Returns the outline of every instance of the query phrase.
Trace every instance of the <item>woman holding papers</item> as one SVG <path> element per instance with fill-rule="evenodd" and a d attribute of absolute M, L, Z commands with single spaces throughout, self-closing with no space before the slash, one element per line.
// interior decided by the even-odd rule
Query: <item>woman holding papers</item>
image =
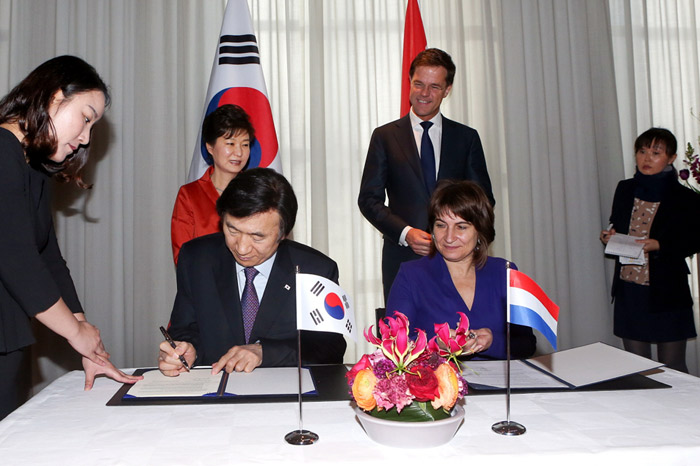
<path fill-rule="evenodd" d="M 493 209 L 483 190 L 474 181 L 441 181 L 432 196 L 429 207 L 429 231 L 432 237 L 431 253 L 426 257 L 402 264 L 387 300 L 387 315 L 397 310 L 405 314 L 411 323 L 411 327 L 423 329 L 430 339 L 434 334 L 434 324 L 446 322 L 453 328 L 458 320 L 457 312 L 464 312 L 469 319 L 471 328 L 469 341 L 465 347 L 466 353 L 479 353 L 478 358 L 506 359 L 506 263 L 504 259 L 488 256 L 488 247 L 495 237 Z M 528 357 L 534 353 L 536 341 L 531 329 L 515 325 L 511 325 L 511 349 L 513 358 Z"/>
<path fill-rule="evenodd" d="M 227 104 L 219 107 L 204 119 L 202 130 L 202 139 L 211 158 L 210 167 L 200 179 L 182 186 L 178 193 L 174 207 L 171 222 L 171 239 L 175 264 L 177 264 L 180 249 L 183 244 L 191 239 L 220 231 L 220 219 L 216 209 L 216 201 L 231 180 L 248 166 L 250 150 L 255 138 L 254 129 L 246 112 L 240 106 Z"/>
<path fill-rule="evenodd" d="M 687 339 L 696 336 L 692 308 L 693 303 L 688 283 L 689 270 L 684 259 L 700 250 L 700 196 L 679 184 L 676 172 L 672 164 L 676 157 L 677 141 L 670 131 L 660 128 L 650 128 L 635 140 L 636 172 L 633 178 L 621 181 L 616 188 L 610 219 L 611 226 L 599 235 L 604 245 L 616 232 L 640 237 L 638 242 L 644 246 L 644 265 L 631 264 L 622 257 L 617 261 L 611 293 L 615 302 L 614 317 L 614 334 L 622 338 L 626 350 L 645 357 L 651 358 L 651 343 L 657 343 L 659 361 L 672 368 L 687 372 L 685 357 Z"/>
<path fill-rule="evenodd" d="M 59 249 L 52 220 L 49 177 L 53 175 L 64 181 L 72 181 L 86 189 L 79 174 L 87 159 L 87 147 L 93 125 L 102 117 L 109 98 L 106 86 L 93 67 L 75 56 L 60 56 L 45 62 L 32 72 L 0 101 L 0 218 L 4 221 L 0 233 L 0 420 L 22 403 L 30 374 L 25 368 L 28 348 L 34 341 L 31 328 L 32 316 L 67 340 L 71 346 L 82 355 L 85 372 L 85 389 L 91 389 L 96 374 L 105 374 L 121 382 L 133 382 L 139 378 L 125 375 L 112 365 L 102 343 L 98 329 L 87 322 L 79 301 L 68 269 Z"/>

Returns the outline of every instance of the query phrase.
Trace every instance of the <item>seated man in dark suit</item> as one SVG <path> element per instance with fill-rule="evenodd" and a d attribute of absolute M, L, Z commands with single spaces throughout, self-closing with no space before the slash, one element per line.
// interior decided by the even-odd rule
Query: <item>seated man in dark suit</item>
<path fill-rule="evenodd" d="M 270 169 L 257 168 L 242 172 L 230 182 L 217 202 L 217 210 L 222 220 L 222 232 L 197 238 L 184 244 L 181 250 L 177 267 L 177 294 L 171 316 L 169 332 L 178 346 L 174 349 L 165 341 L 160 344 L 159 368 L 164 375 L 174 376 L 185 370 L 179 359 L 182 354 L 189 365 L 213 365 L 213 372 L 251 371 L 258 366 L 292 366 L 297 364 L 296 296 L 295 271 L 323 276 L 335 282 L 339 279 L 337 264 L 319 251 L 287 239 L 294 225 L 297 211 L 297 201 L 291 186 L 283 176 Z M 341 334 L 302 331 L 302 363 L 342 363 L 346 344 Z"/>

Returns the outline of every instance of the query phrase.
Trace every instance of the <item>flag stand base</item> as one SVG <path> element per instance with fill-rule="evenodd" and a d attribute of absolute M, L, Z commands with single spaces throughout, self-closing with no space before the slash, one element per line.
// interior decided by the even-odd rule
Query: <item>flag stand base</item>
<path fill-rule="evenodd" d="M 492 430 L 496 433 L 503 435 L 510 436 L 516 436 L 524 434 L 526 432 L 526 428 L 521 424 L 511 421 L 502 421 L 492 425 Z"/>
<path fill-rule="evenodd" d="M 295 445 L 310 445 L 315 443 L 319 438 L 317 434 L 307 430 L 296 430 L 289 433 L 285 436 L 285 440 L 290 444 Z"/>

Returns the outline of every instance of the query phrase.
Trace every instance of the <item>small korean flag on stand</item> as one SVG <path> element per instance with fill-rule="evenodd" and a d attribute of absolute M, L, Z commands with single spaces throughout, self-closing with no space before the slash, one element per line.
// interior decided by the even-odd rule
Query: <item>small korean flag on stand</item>
<path fill-rule="evenodd" d="M 357 342 L 357 333 L 353 309 L 351 300 L 347 293 L 338 285 L 330 280 L 317 275 L 296 273 L 297 327 L 300 330 L 333 332 L 348 336 Z"/>

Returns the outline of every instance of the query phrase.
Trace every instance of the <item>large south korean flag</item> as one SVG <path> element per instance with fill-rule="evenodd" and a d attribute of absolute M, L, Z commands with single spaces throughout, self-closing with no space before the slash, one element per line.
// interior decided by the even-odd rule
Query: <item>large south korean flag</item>
<path fill-rule="evenodd" d="M 226 104 L 236 104 L 243 108 L 250 117 L 255 131 L 255 142 L 251 148 L 248 168 L 261 167 L 269 167 L 281 173 L 281 163 L 278 156 L 278 142 L 262 69 L 257 41 L 253 28 L 247 0 L 228 0 L 221 29 L 219 42 L 211 73 L 202 120 L 219 106 Z M 193 181 L 201 177 L 212 162 L 201 136 L 201 124 L 187 181 Z"/>

